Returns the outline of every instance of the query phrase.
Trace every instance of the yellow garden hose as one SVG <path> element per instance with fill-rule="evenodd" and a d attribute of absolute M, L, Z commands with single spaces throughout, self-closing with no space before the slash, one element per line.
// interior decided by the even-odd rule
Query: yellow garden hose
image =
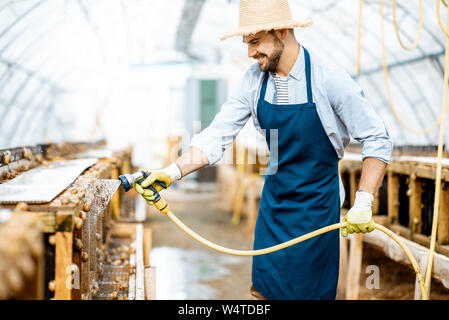
<path fill-rule="evenodd" d="M 395 107 L 393 100 L 389 82 L 389 76 L 388 65 L 387 61 L 385 39 L 384 21 L 383 6 L 383 0 L 380 0 L 380 6 L 381 24 L 382 46 L 382 61 L 386 91 L 387 95 L 387 99 L 393 114 L 396 119 L 401 126 L 405 129 L 416 134 L 426 134 L 430 132 L 436 128 L 440 124 L 442 117 L 446 114 L 443 112 L 441 113 L 438 119 L 433 122 L 430 126 L 424 129 L 415 129 L 408 126 L 401 118 Z M 446 52 L 448 52 L 448 48 L 446 48 Z"/>
<path fill-rule="evenodd" d="M 438 20 L 441 30 L 445 33 L 447 37 L 449 37 L 449 33 L 448 30 L 444 27 L 441 19 L 440 4 L 440 0 L 437 0 L 437 5 L 436 3 L 437 11 L 437 16 Z M 443 1 L 445 0 L 441 0 L 445 5 L 447 8 L 447 4 Z"/>
<path fill-rule="evenodd" d="M 337 223 L 314 231 L 277 245 L 262 249 L 256 250 L 240 250 L 230 249 L 216 244 L 204 238 L 189 228 L 172 213 L 168 204 L 161 196 L 159 200 L 154 203 L 155 207 L 162 213 L 167 215 L 177 226 L 187 234 L 202 244 L 216 251 L 231 255 L 240 256 L 252 256 L 268 254 L 288 247 L 333 230 L 339 229 L 346 226 L 345 222 Z M 376 229 L 381 231 L 390 237 L 403 249 L 409 260 L 417 276 L 421 293 L 422 300 L 428 300 L 428 295 L 425 286 L 424 279 L 420 270 L 417 262 L 407 246 L 403 243 L 399 237 L 390 230 L 378 224 L 374 224 Z"/>
<path fill-rule="evenodd" d="M 442 117 L 440 127 L 438 149 L 438 159 L 435 182 L 435 192 L 433 216 L 430 249 L 427 268 L 426 269 L 425 286 L 426 292 L 430 291 L 431 277 L 436 241 L 439 210 L 441 183 L 442 160 L 443 156 L 444 133 L 446 120 L 448 92 L 449 82 L 448 84 L 449 76 L 449 36 L 445 29 L 442 26 L 441 22 L 439 23 L 447 37 L 446 38 L 446 53 L 445 58 L 444 81 L 443 101 L 442 108 Z M 437 9 L 438 19 L 441 21 L 439 8 L 440 0 L 437 0 Z M 449 11 L 448 13 L 447 27 L 449 28 Z"/>
<path fill-rule="evenodd" d="M 415 49 L 418 45 L 421 36 L 423 25 L 423 0 L 419 0 L 419 14 L 418 31 L 417 36 L 414 43 L 410 46 L 409 47 L 405 45 L 400 36 L 399 28 L 397 20 L 396 8 L 396 4 L 397 0 L 393 0 L 393 17 L 396 35 L 399 42 L 402 47 L 406 50 L 411 50 Z"/>

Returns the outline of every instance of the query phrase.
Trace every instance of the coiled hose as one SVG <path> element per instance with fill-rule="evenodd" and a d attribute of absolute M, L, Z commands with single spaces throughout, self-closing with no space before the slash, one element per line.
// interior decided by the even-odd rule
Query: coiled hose
<path fill-rule="evenodd" d="M 162 213 L 167 215 L 169 219 L 173 222 L 182 230 L 187 234 L 202 244 L 212 249 L 226 254 L 238 256 L 253 256 L 266 254 L 286 248 L 314 237 L 346 226 L 345 222 L 334 224 L 314 231 L 277 245 L 259 250 L 237 250 L 224 247 L 214 243 L 202 237 L 188 227 L 172 213 L 168 204 L 161 196 L 154 204 L 157 209 Z M 428 300 L 428 296 L 423 277 L 416 260 L 408 248 L 394 232 L 378 224 L 375 224 L 375 229 L 380 230 L 393 239 L 404 251 L 410 261 L 418 279 L 422 300 Z"/>

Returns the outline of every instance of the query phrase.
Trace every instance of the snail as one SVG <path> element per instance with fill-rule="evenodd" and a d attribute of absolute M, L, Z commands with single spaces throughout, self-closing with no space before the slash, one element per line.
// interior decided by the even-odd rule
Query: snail
<path fill-rule="evenodd" d="M 32 156 L 32 152 L 31 150 L 27 148 L 23 148 L 22 153 L 23 158 L 28 159 L 26 160 L 31 160 Z"/>
<path fill-rule="evenodd" d="M 125 283 L 121 283 L 119 286 L 119 289 L 122 290 L 128 289 L 129 285 L 127 282 L 123 282 Z"/>
<path fill-rule="evenodd" d="M 9 174 L 9 179 L 12 179 L 16 177 L 17 175 L 17 171 L 13 169 L 10 169 Z"/>
<path fill-rule="evenodd" d="M 19 211 L 27 211 L 28 209 L 28 204 L 24 202 L 19 202 L 16 206 L 16 208 L 15 209 Z"/>
<path fill-rule="evenodd" d="M 5 164 L 9 164 L 11 162 L 12 158 L 11 152 L 9 150 L 3 153 L 3 163 Z"/>
<path fill-rule="evenodd" d="M 49 291 L 54 292 L 55 290 L 55 282 L 56 281 L 52 280 L 48 283 L 48 287 Z"/>
<path fill-rule="evenodd" d="M 117 249 L 120 251 L 129 251 L 129 249 L 126 245 L 122 245 Z"/>
<path fill-rule="evenodd" d="M 99 286 L 97 282 L 95 280 L 91 286 L 92 294 L 94 296 L 96 296 L 99 290 Z"/>
<path fill-rule="evenodd" d="M 8 179 L 9 173 L 8 175 L 8 171 L 4 170 L 1 170 L 0 173 L 0 180 L 4 180 Z"/>
<path fill-rule="evenodd" d="M 410 197 L 411 197 L 412 193 L 412 190 L 410 189 L 408 189 L 406 193 L 407 196 Z"/>
<path fill-rule="evenodd" d="M 70 198 L 70 202 L 76 205 L 80 202 L 79 198 L 77 196 L 73 196 L 71 197 Z"/>
<path fill-rule="evenodd" d="M 98 270 L 100 274 L 103 274 L 104 270 L 103 263 L 100 262 L 98 265 Z"/>
<path fill-rule="evenodd" d="M 96 240 L 99 241 L 102 239 L 102 238 L 101 234 L 97 232 L 95 235 Z"/>
<path fill-rule="evenodd" d="M 85 211 L 81 210 L 79 212 L 79 218 L 83 219 L 81 220 L 86 220 L 87 216 L 87 213 Z"/>
<path fill-rule="evenodd" d="M 85 202 L 83 208 L 84 211 L 89 212 L 91 208 L 92 203 L 93 202 L 89 200 Z"/>
<path fill-rule="evenodd" d="M 52 201 L 51 205 L 54 206 L 61 206 L 61 204 L 62 204 L 60 199 L 56 199 Z"/>
<path fill-rule="evenodd" d="M 42 163 L 43 162 L 43 158 L 42 154 L 37 154 L 35 158 L 36 161 L 40 163 Z"/>
<path fill-rule="evenodd" d="M 127 252 L 121 252 L 120 255 L 120 259 L 125 260 L 128 256 Z"/>
<path fill-rule="evenodd" d="M 74 218 L 75 222 L 75 228 L 77 229 L 81 229 L 81 228 L 83 225 L 83 220 L 81 218 L 77 217 Z"/>
<path fill-rule="evenodd" d="M 115 265 L 121 265 L 122 263 L 123 262 L 119 259 L 116 260 L 112 263 Z"/>
<path fill-rule="evenodd" d="M 53 247 L 56 243 L 56 235 L 53 234 L 49 236 L 48 240 L 49 244 L 53 245 Z"/>
<path fill-rule="evenodd" d="M 81 253 L 81 259 L 83 262 L 87 262 L 89 258 L 88 253 L 84 251 Z"/>
<path fill-rule="evenodd" d="M 83 248 L 83 243 L 80 239 L 76 238 L 74 240 L 74 246 L 76 249 L 77 250 L 82 250 Z"/>

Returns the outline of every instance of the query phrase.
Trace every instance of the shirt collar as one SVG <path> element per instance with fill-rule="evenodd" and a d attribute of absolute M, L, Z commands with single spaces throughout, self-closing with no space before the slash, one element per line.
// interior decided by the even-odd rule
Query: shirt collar
<path fill-rule="evenodd" d="M 305 69 L 305 64 L 304 49 L 300 44 L 300 51 L 298 55 L 297 59 L 287 78 L 290 77 L 295 78 L 293 79 L 299 80 L 301 79 Z M 274 78 L 274 73 L 270 72 L 271 77 Z"/>

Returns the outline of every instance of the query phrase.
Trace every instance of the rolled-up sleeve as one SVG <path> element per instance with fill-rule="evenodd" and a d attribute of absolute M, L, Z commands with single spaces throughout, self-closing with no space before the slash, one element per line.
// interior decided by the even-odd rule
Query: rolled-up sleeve
<path fill-rule="evenodd" d="M 232 142 L 251 116 L 251 111 L 248 97 L 249 87 L 249 74 L 247 73 L 241 80 L 239 84 L 226 103 L 224 103 L 220 111 L 209 126 L 201 132 L 193 137 L 190 145 L 201 150 L 208 159 L 209 164 L 214 164 L 221 159 L 226 149 Z"/>
<path fill-rule="evenodd" d="M 328 98 L 331 105 L 334 110 L 346 127 L 349 133 L 354 139 L 362 144 L 362 159 L 369 157 L 378 159 L 388 164 L 391 160 L 391 156 L 393 148 L 393 143 L 383 120 L 380 118 L 366 98 L 363 91 L 360 87 L 350 76 L 345 70 L 339 68 L 332 71 L 327 78 L 326 87 Z"/>

